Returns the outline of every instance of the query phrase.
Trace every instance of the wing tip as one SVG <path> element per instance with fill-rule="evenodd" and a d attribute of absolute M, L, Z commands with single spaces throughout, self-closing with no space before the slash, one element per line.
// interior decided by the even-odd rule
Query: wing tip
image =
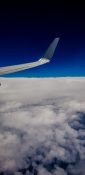
<path fill-rule="evenodd" d="M 53 56 L 58 43 L 60 39 L 60 37 L 55 37 L 53 41 L 52 41 L 50 45 L 46 51 L 44 57 L 48 59 L 50 61 Z"/>

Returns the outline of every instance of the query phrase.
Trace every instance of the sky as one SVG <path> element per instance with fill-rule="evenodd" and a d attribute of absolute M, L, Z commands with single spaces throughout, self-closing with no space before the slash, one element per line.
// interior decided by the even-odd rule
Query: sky
<path fill-rule="evenodd" d="M 37 2 L 29 1 L 28 6 L 25 1 L 25 3 L 15 4 L 17 3 L 9 4 L 7 3 L 0 5 L 0 67 L 10 65 L 30 62 L 35 61 L 44 55 L 44 52 L 55 37 L 61 37 L 54 56 L 51 62 L 48 64 L 35 68 L 3 76 L 8 77 L 60 77 L 73 76 L 71 77 L 78 76 L 85 76 L 85 11 L 84 4 L 68 2 L 64 1 L 60 1 L 56 3 L 52 2 L 47 3 L 43 1 Z"/>

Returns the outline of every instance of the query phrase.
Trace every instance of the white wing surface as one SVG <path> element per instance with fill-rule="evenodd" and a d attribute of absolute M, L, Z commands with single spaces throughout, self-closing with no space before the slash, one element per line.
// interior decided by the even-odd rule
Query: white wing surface
<path fill-rule="evenodd" d="M 10 66 L 1 67 L 0 70 L 0 75 L 2 75 L 16 72 L 28 69 L 42 65 L 47 63 L 50 62 L 51 58 L 52 58 L 54 53 L 59 40 L 59 38 L 55 38 L 51 44 L 48 48 L 44 56 L 44 57 L 41 58 L 37 61 L 29 63 L 22 64 Z"/>

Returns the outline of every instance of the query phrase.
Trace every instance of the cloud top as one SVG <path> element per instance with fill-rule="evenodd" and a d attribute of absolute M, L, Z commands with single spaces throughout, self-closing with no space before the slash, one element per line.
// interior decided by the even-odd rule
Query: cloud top
<path fill-rule="evenodd" d="M 0 80 L 2 84 L 0 88 L 0 172 L 6 174 L 21 174 L 32 175 L 30 174 L 39 175 L 84 175 L 85 171 L 85 108 L 85 78 L 71 78 L 51 78 L 39 79 L 35 78 L 27 79 L 24 78 L 20 79 L 13 79 L 1 78 Z"/>

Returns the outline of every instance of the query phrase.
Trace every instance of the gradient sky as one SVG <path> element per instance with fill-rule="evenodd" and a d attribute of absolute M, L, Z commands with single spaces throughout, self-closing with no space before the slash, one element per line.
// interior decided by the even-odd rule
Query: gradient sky
<path fill-rule="evenodd" d="M 52 40 L 56 37 L 60 37 L 60 40 L 54 56 L 51 62 L 48 64 L 35 68 L 3 76 L 8 77 L 50 77 L 73 76 L 85 76 L 85 12 L 84 5 L 79 3 L 75 4 L 69 3 L 71 2 L 62 1 L 56 4 L 52 2 L 46 3 L 40 1 L 35 3 L 31 1 L 28 5 L 20 3 L 21 4 L 5 4 L 0 6 L 0 66 L 4 66 L 8 65 L 24 63 L 34 61 L 42 57 L 45 51 L 49 45 Z"/>

